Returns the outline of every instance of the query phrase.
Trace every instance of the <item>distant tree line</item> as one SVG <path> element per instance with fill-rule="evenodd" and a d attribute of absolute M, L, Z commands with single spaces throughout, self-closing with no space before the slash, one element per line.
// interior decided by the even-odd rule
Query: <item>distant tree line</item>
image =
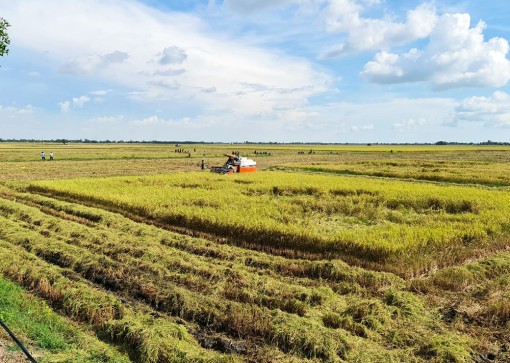
<path fill-rule="evenodd" d="M 6 139 L 0 138 L 0 142 L 10 142 L 43 143 L 60 143 L 64 144 L 73 143 L 98 143 L 105 144 L 109 143 L 116 144 L 214 144 L 214 143 L 202 141 L 164 141 L 150 140 L 144 141 L 122 140 L 104 140 L 82 139 Z M 226 144 L 224 143 L 216 143 L 219 144 Z"/>
<path fill-rule="evenodd" d="M 439 141 L 434 144 L 437 145 L 510 145 L 510 142 L 497 142 L 489 140 L 484 142 L 476 143 L 471 142 L 469 143 L 450 142 L 444 141 Z"/>
<path fill-rule="evenodd" d="M 64 144 L 73 143 L 73 144 L 80 143 L 88 144 L 92 143 L 105 144 L 172 144 L 176 145 L 185 144 L 216 144 L 221 145 L 236 144 L 259 145 L 307 145 L 311 144 L 318 145 L 365 145 L 369 146 L 380 145 L 382 146 L 387 145 L 468 145 L 501 145 L 506 146 L 510 145 L 510 142 L 498 142 L 489 140 L 487 141 L 477 143 L 471 142 L 460 142 L 438 141 L 434 143 L 349 143 L 336 143 L 314 142 L 251 142 L 247 141 L 241 142 L 217 142 L 195 141 L 175 141 L 177 140 L 170 141 L 148 140 L 141 141 L 127 140 L 117 140 L 71 139 L 8 139 L 0 138 L 0 142 L 15 142 L 38 143 L 60 143 Z"/>

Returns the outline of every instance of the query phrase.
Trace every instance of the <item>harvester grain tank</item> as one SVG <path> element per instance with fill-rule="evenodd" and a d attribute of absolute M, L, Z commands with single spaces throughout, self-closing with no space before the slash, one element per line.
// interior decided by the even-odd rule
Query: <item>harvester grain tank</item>
<path fill-rule="evenodd" d="M 221 166 L 216 166 L 211 168 L 211 172 L 214 172 L 224 174 L 243 173 L 256 172 L 257 168 L 256 167 L 256 162 L 253 160 L 246 157 L 242 157 L 238 155 L 232 154 L 225 154 L 228 158 L 225 164 Z"/>

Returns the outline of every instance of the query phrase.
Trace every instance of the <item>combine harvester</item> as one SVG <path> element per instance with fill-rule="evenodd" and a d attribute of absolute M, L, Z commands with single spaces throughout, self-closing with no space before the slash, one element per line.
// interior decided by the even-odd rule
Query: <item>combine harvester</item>
<path fill-rule="evenodd" d="M 233 154 L 224 154 L 229 158 L 223 166 L 213 166 L 210 171 L 213 172 L 223 174 L 243 173 L 256 172 L 257 170 L 256 166 L 256 162 L 251 159 Z"/>

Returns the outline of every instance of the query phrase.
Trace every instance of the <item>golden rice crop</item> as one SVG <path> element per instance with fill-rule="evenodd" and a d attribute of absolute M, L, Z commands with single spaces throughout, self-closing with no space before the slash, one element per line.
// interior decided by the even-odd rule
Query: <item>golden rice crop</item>
<path fill-rule="evenodd" d="M 383 360 L 392 359 L 396 361 L 424 361 L 416 351 L 427 344 L 426 338 L 433 337 L 452 352 L 459 351 L 464 353 L 459 361 L 466 361 L 470 354 L 470 341 L 447 329 L 438 317 L 403 292 L 404 282 L 396 276 L 351 267 L 340 261 L 312 261 L 288 259 L 181 235 L 130 220 L 115 213 L 40 196 L 4 190 L 0 203 L 0 272 L 50 301 L 55 308 L 77 320 L 91 323 L 99 336 L 108 341 L 120 343 L 128 349 L 133 360 L 143 362 L 179 362 L 196 361 L 225 362 L 243 360 L 263 362 L 273 356 L 283 361 L 359 361 L 358 339 L 362 333 L 365 337 L 364 352 L 370 352 Z M 333 325 L 327 316 L 337 316 L 343 323 Z M 196 288 L 190 281 L 205 282 L 205 288 Z M 392 291 L 391 300 L 387 292 L 388 287 Z M 221 355 L 218 350 L 230 353 Z M 427 354 L 435 348 L 429 347 Z"/>
<path fill-rule="evenodd" d="M 510 186 L 510 165 L 506 162 L 500 162 L 480 160 L 474 161 L 453 160 L 407 159 L 402 158 L 394 159 L 389 158 L 382 160 L 368 160 L 349 162 L 342 161 L 336 162 L 319 162 L 308 164 L 288 164 L 283 167 L 275 167 L 276 169 L 291 170 L 305 172 L 317 172 L 350 175 L 365 175 L 390 178 L 399 178 L 452 183 L 473 184 L 480 184 L 492 186 Z"/>
<path fill-rule="evenodd" d="M 0 201 L 0 273 L 48 301 L 53 309 L 91 327 L 102 340 L 122 346 L 136 362 L 265 362 L 270 361 L 293 362 L 347 361 L 372 362 L 447 361 L 464 362 L 496 356 L 495 361 L 508 361 L 509 272 L 509 253 L 491 254 L 509 248 L 510 209 L 507 172 L 510 154 L 506 148 L 410 146 L 270 145 L 198 145 L 192 156 L 174 152 L 174 145 L 53 145 L 57 158 L 54 163 L 35 161 L 41 145 L 21 144 L 0 155 Z M 207 150 L 207 162 L 223 163 L 223 153 L 239 150 L 242 155 L 253 156 L 261 170 L 281 168 L 290 172 L 260 172 L 250 175 L 222 176 L 203 172 L 153 176 L 143 175 L 198 169 L 203 147 Z M 79 176 L 83 179 L 57 180 Z M 52 180 L 27 182 L 44 178 Z"/>
<path fill-rule="evenodd" d="M 262 248 L 289 249 L 332 256 L 351 256 L 381 264 L 393 256 L 414 258 L 423 250 L 435 258 L 446 250 L 453 259 L 455 247 L 460 251 L 489 246 L 507 237 L 509 228 L 510 196 L 509 192 L 471 187 L 448 186 L 337 176 L 305 175 L 277 172 L 266 172 L 252 175 L 225 176 L 200 173 L 177 174 L 127 178 L 128 177 L 32 182 L 30 190 L 101 205 L 113 210 L 140 216 L 165 224 L 182 226 L 256 244 Z"/>

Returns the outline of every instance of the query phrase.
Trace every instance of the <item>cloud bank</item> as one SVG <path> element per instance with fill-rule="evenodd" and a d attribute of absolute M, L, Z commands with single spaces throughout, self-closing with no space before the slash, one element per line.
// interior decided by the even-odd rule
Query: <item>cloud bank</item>
<path fill-rule="evenodd" d="M 377 53 L 373 61 L 367 63 L 361 75 L 371 82 L 387 84 L 428 81 L 435 89 L 443 89 L 465 87 L 502 87 L 510 80 L 510 61 L 507 57 L 509 50 L 509 45 L 506 39 L 495 37 L 485 42 L 483 34 L 486 25 L 481 21 L 474 27 L 470 27 L 470 16 L 466 14 L 444 14 L 438 19 L 437 24 L 431 34 L 427 46 L 422 50 L 415 48 L 401 54 L 384 51 Z"/>
<path fill-rule="evenodd" d="M 495 130 L 509 125 L 508 84 L 510 78 L 509 45 L 507 40 L 498 36 L 487 37 L 487 25 L 482 21 L 473 24 L 472 18 L 484 18 L 479 14 L 440 12 L 432 3 L 408 4 L 391 0 L 240 0 L 210 1 L 207 7 L 197 0 L 186 1 L 184 8 L 176 2 L 167 6 L 151 7 L 138 0 L 24 1 L 0 0 L 0 11 L 12 24 L 13 52 L 0 69 L 8 91 L 0 91 L 5 106 L 0 111 L 4 119 L 29 121 L 38 127 L 35 112 L 41 123 L 59 126 L 43 127 L 32 133 L 61 130 L 80 138 L 82 131 L 88 137 L 171 139 L 249 140 L 316 141 L 344 142 L 385 140 L 390 141 L 435 141 L 438 135 L 455 140 L 461 130 Z M 491 33 L 503 32 L 501 24 L 490 24 Z M 31 103 L 35 108 L 19 107 Z M 473 138 L 486 134 L 475 132 Z"/>
<path fill-rule="evenodd" d="M 331 0 L 325 12 L 327 30 L 331 32 L 347 33 L 348 41 L 322 55 L 326 58 L 336 57 L 355 52 L 393 47 L 407 44 L 416 40 L 426 38 L 433 30 L 437 21 L 435 10 L 430 4 L 422 4 L 415 9 L 408 11 L 405 22 L 397 22 L 389 18 L 374 19 L 362 17 L 362 12 L 366 5 L 361 2 L 350 0 Z M 380 2 L 373 2 L 368 5 L 374 5 Z"/>
<path fill-rule="evenodd" d="M 18 46 L 30 49 L 50 57 L 60 64 L 59 70 L 65 74 L 82 75 L 117 84 L 132 90 L 130 96 L 133 101 L 170 101 L 207 112 L 222 109 L 244 117 L 257 116 L 271 113 L 276 109 L 295 107 L 306 104 L 308 98 L 327 90 L 331 79 L 329 74 L 321 70 L 310 61 L 267 50 L 221 34 L 217 34 L 197 17 L 181 13 L 159 11 L 132 0 L 119 2 L 113 1 L 87 0 L 76 2 L 26 0 L 21 2 L 2 2 L 3 13 L 16 24 L 12 37 Z M 60 104 L 61 110 L 68 110 L 72 106 L 83 106 L 84 102 L 64 101 Z M 45 31 L 30 25 L 39 23 L 40 19 L 53 19 L 45 25 Z"/>
<path fill-rule="evenodd" d="M 455 121 L 460 122 L 464 121 L 469 122 L 481 122 L 490 127 L 510 127 L 510 94 L 501 91 L 497 91 L 488 97 L 478 96 L 467 98 L 459 105 L 455 109 L 456 114 Z"/>

